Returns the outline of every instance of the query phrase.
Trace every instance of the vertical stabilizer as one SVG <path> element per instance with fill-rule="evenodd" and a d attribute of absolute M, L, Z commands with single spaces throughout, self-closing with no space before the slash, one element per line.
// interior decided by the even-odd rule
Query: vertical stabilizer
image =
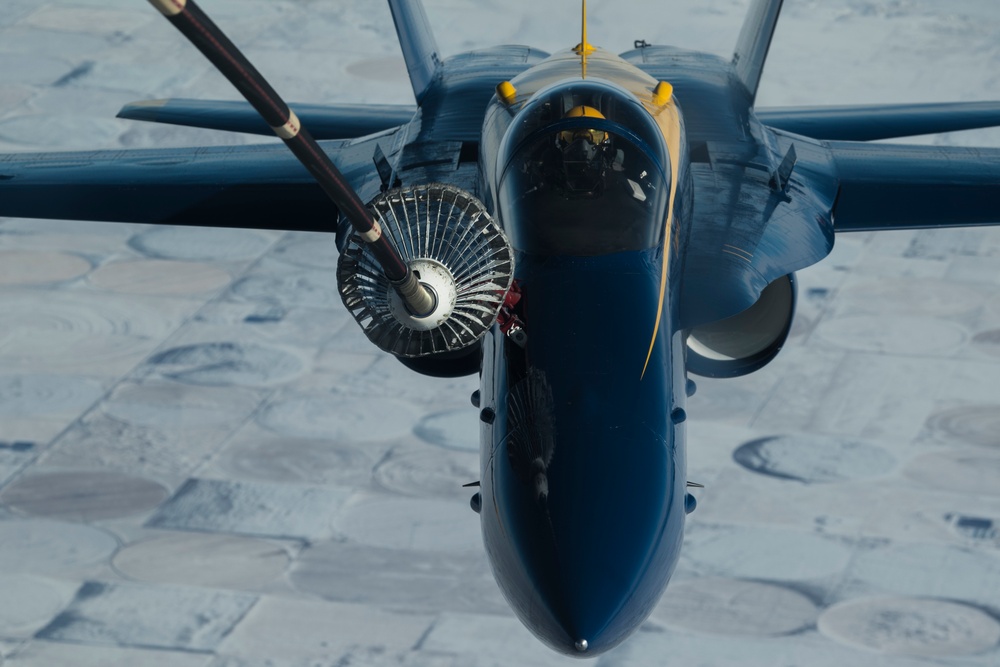
<path fill-rule="evenodd" d="M 415 97 L 419 105 L 432 82 L 440 64 L 437 45 L 421 0 L 389 0 L 389 5 Z"/>
<path fill-rule="evenodd" d="M 783 0 L 753 0 L 752 4 L 743 25 L 734 55 L 733 62 L 737 75 L 750 94 L 751 102 L 755 99 L 758 86 L 781 8 Z"/>

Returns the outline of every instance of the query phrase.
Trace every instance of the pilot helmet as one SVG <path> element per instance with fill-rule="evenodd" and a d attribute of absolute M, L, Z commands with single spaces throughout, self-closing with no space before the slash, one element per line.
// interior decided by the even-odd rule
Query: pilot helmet
<path fill-rule="evenodd" d="M 607 133 L 602 130 L 583 127 L 569 130 L 564 130 L 559 133 L 559 139 L 562 146 L 567 146 L 579 139 L 586 139 L 590 144 L 597 145 L 605 143 L 608 139 Z M 605 116 L 597 109 L 586 105 L 577 105 L 564 114 L 563 118 L 592 118 L 604 120 Z"/>
<path fill-rule="evenodd" d="M 557 145 L 562 153 L 561 163 L 562 171 L 561 185 L 567 193 L 586 196 L 592 196 L 597 194 L 603 182 L 606 169 L 606 150 L 610 144 L 610 137 L 606 131 L 590 127 L 584 126 L 563 130 L 558 133 Z M 568 111 L 563 118 L 591 118 L 597 120 L 604 120 L 604 115 L 595 108 L 579 104 Z"/>

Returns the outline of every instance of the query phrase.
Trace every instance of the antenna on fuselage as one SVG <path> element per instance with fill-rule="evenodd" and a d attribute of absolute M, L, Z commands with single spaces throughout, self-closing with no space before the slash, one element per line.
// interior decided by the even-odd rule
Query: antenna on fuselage
<path fill-rule="evenodd" d="M 595 50 L 593 46 L 588 43 L 587 38 L 586 0 L 582 0 L 582 19 L 581 42 L 573 49 L 575 53 L 581 56 L 581 78 L 586 78 L 586 73 L 587 55 L 591 53 Z"/>

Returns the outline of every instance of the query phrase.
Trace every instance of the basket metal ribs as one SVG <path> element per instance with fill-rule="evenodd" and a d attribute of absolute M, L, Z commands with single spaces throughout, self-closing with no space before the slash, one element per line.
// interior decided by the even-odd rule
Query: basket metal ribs
<path fill-rule="evenodd" d="M 476 198 L 464 190 L 443 184 L 431 184 L 387 191 L 370 204 L 374 217 L 406 262 L 435 296 L 435 305 L 431 313 L 417 314 L 409 312 L 376 263 L 362 240 L 353 233 L 338 260 L 338 285 L 344 304 L 361 326 L 368 338 L 381 349 L 401 357 L 418 357 L 461 350 L 475 344 L 494 323 L 511 284 L 513 273 L 513 253 L 505 235 Z"/>

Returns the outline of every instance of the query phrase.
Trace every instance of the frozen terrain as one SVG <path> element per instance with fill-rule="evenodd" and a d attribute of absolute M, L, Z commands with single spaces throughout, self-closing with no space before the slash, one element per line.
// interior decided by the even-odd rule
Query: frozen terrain
<path fill-rule="evenodd" d="M 476 414 L 468 402 L 476 379 L 434 380 L 415 375 L 371 347 L 339 302 L 332 239 L 307 234 L 0 219 L 0 663 L 7 665 L 242 667 L 545 665 L 572 663 L 540 645 L 511 614 L 491 577 L 464 484 L 479 478 Z M 678 571 L 660 606 L 633 639 L 596 661 L 602 667 L 661 664 L 766 667 L 1000 665 L 1000 233 L 999 229 L 843 235 L 828 260 L 800 274 L 799 313 L 789 344 L 775 362 L 755 375 L 730 381 L 702 381 L 689 406 L 689 478 L 703 484 Z M 263 138 L 118 121 L 113 115 L 128 101 L 165 97 L 236 98 L 237 94 L 153 8 L 140 0 L 4 0 L 0 21 L 0 152 L 99 149 L 261 142 Z M 1000 5 L 994 0 L 787 0 L 759 95 L 760 106 L 1000 100 Z M 289 101 L 409 103 L 411 94 L 387 7 L 371 0 L 203 0 L 202 4 Z M 590 0 L 589 39 L 613 51 L 627 50 L 638 39 L 729 54 L 748 0 Z M 555 51 L 579 41 L 578 2 L 426 0 L 444 53 L 513 41 Z M 915 139 L 954 144 L 1000 146 L 1000 130 Z"/>

